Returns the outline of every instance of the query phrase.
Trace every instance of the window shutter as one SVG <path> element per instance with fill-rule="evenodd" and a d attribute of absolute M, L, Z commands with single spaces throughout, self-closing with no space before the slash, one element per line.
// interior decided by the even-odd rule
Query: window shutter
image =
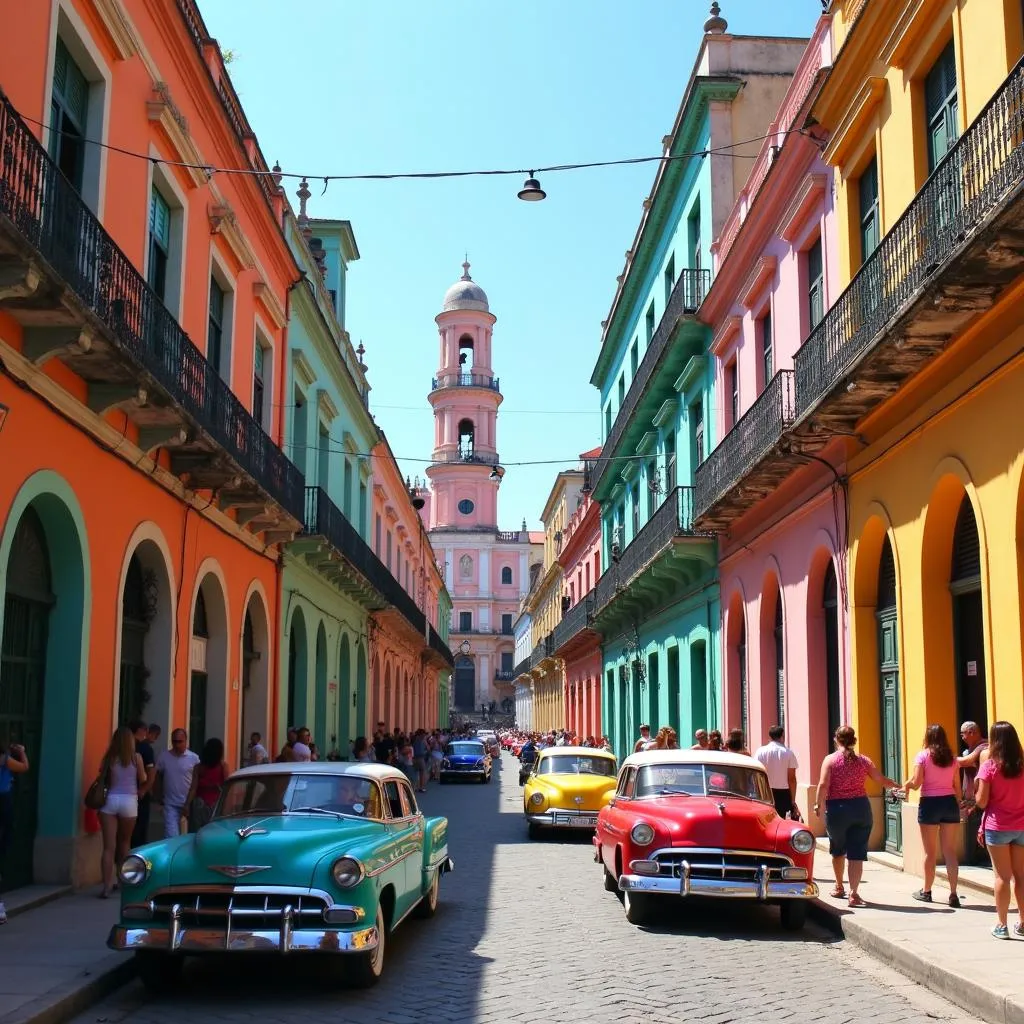
<path fill-rule="evenodd" d="M 54 89 L 58 94 L 66 111 L 76 123 L 80 131 L 85 133 L 89 86 L 84 74 L 74 61 L 62 40 L 58 37 L 55 50 L 54 77 Z"/>
<path fill-rule="evenodd" d="M 896 583 L 896 577 L 893 551 L 887 536 L 883 545 L 880 559 L 876 606 L 879 609 L 895 608 L 897 604 Z"/>
<path fill-rule="evenodd" d="M 980 542 L 973 505 L 965 493 L 958 514 L 954 533 L 950 575 L 950 582 L 973 580 L 980 577 Z"/>
<path fill-rule="evenodd" d="M 155 187 L 151 195 L 150 215 L 149 224 L 150 234 L 165 251 L 169 250 L 170 212 L 168 205 Z"/>

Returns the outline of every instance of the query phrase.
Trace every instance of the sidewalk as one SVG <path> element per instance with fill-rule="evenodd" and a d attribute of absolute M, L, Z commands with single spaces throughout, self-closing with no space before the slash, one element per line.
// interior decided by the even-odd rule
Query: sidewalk
<path fill-rule="evenodd" d="M 105 943 L 110 927 L 117 920 L 119 900 L 100 901 L 93 890 L 74 895 L 69 888 L 32 886 L 5 894 L 9 920 L 0 930 L 0 1024 L 57 1024 L 78 1013 L 132 977 L 131 957 L 107 951 Z"/>
<path fill-rule="evenodd" d="M 834 878 L 827 850 L 819 846 L 815 858 L 815 877 L 822 895 L 811 910 L 817 919 L 885 963 L 976 1016 L 996 1024 L 1024 1024 L 1024 939 L 997 940 L 989 934 L 995 922 L 994 900 L 991 894 L 991 870 L 967 869 L 958 887 L 962 908 L 956 911 L 947 906 L 949 890 L 941 867 L 933 891 L 935 904 L 916 903 L 910 895 L 922 887 L 921 879 L 886 865 L 882 856 L 867 862 L 860 894 L 869 904 L 865 909 L 849 910 L 846 900 L 831 899 Z M 1013 903 L 1009 919 L 1011 929 L 1017 918 Z"/>

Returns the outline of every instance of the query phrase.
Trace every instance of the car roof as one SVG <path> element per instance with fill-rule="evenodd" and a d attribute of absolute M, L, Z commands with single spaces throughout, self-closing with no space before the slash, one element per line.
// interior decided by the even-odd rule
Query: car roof
<path fill-rule="evenodd" d="M 395 779 L 408 781 L 406 775 L 401 771 L 391 766 L 369 762 L 350 762 L 321 761 L 317 762 L 287 762 L 263 764 L 242 768 L 232 773 L 231 778 L 260 775 L 322 774 L 332 776 L 344 775 L 383 781 Z"/>
<path fill-rule="evenodd" d="M 685 764 L 736 765 L 752 769 L 765 770 L 763 765 L 753 757 L 726 751 L 720 751 L 684 749 L 659 749 L 644 751 L 632 754 L 624 761 L 623 766 L 639 767 L 647 765 L 670 764 Z"/>
<path fill-rule="evenodd" d="M 538 752 L 538 757 L 541 758 L 554 755 L 563 755 L 594 757 L 601 757 L 607 759 L 615 760 L 615 756 L 611 753 L 598 748 L 594 748 L 578 746 L 550 746 L 544 748 Z"/>

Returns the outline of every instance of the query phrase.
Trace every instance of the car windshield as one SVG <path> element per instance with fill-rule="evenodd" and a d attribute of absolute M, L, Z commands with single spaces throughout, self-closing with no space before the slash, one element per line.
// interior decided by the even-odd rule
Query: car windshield
<path fill-rule="evenodd" d="M 482 743 L 465 741 L 467 742 L 449 742 L 446 752 L 450 755 L 475 755 L 481 758 L 484 754 L 484 748 Z"/>
<path fill-rule="evenodd" d="M 668 763 L 642 766 L 638 771 L 635 793 L 637 797 L 668 795 L 709 796 L 732 796 L 769 803 L 773 800 L 764 771 L 740 765 L 724 764 Z"/>
<path fill-rule="evenodd" d="M 590 757 L 575 755 L 551 755 L 541 759 L 538 766 L 538 774 L 585 774 L 612 777 L 616 776 L 616 763 L 612 758 Z"/>
<path fill-rule="evenodd" d="M 328 813 L 353 817 L 382 818 L 380 793 L 376 783 L 369 779 L 343 774 L 304 774 L 268 773 L 242 776 L 230 780 L 224 785 L 213 819 L 253 815 L 265 816 L 292 813 Z"/>

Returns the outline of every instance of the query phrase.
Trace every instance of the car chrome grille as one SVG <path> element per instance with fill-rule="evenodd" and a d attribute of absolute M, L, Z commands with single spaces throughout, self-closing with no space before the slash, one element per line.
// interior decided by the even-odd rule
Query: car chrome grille
<path fill-rule="evenodd" d="M 285 909 L 290 907 L 292 911 L 291 919 L 295 927 L 322 921 L 329 902 L 323 897 L 305 892 L 271 891 L 254 889 L 209 887 L 201 888 L 164 889 L 156 893 L 151 902 L 155 922 L 170 921 L 173 907 L 178 905 L 180 924 L 185 927 L 226 928 L 229 922 L 232 928 L 251 930 L 279 929 Z"/>
<path fill-rule="evenodd" d="M 659 877 L 683 878 L 683 862 L 689 863 L 689 878 L 694 879 L 709 879 L 733 881 L 758 881 L 761 865 L 768 866 L 768 880 L 781 880 L 783 869 L 792 866 L 790 858 L 775 854 L 752 851 L 738 851 L 718 849 L 674 849 L 657 852 L 652 858 L 659 866 Z"/>

